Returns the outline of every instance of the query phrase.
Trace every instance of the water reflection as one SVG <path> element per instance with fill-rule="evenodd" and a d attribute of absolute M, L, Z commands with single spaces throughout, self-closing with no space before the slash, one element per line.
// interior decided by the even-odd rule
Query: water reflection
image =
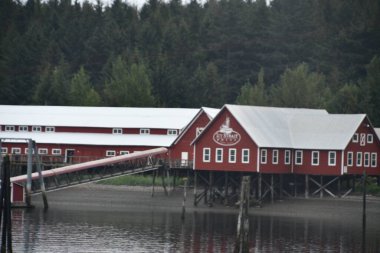
<path fill-rule="evenodd" d="M 236 229 L 237 215 L 228 213 L 200 212 L 187 213 L 185 222 L 181 223 L 180 212 L 123 212 L 52 210 L 45 212 L 39 209 L 29 210 L 16 209 L 11 211 L 13 216 L 13 232 L 14 252 L 150 252 L 233 252 Z M 250 252 L 360 252 L 362 235 L 360 216 L 357 221 L 342 221 L 323 219 L 311 219 L 259 216 L 250 216 Z M 367 224 L 367 252 L 377 252 L 380 247 L 380 231 L 379 224 Z"/>

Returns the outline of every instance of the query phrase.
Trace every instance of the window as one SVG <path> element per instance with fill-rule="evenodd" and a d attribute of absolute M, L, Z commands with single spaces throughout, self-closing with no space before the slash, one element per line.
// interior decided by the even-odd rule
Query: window
<path fill-rule="evenodd" d="M 336 152 L 334 151 L 329 151 L 328 156 L 329 157 L 328 164 L 330 166 L 335 166 L 336 164 Z"/>
<path fill-rule="evenodd" d="M 48 153 L 48 149 L 46 148 L 39 148 L 38 150 L 38 154 L 41 155 L 47 155 Z"/>
<path fill-rule="evenodd" d="M 367 137 L 367 143 L 373 143 L 373 135 L 372 134 L 368 134 Z"/>
<path fill-rule="evenodd" d="M 200 133 L 205 129 L 202 127 L 197 127 L 196 130 L 196 136 L 200 135 Z"/>
<path fill-rule="evenodd" d="M 8 148 L 4 147 L 2 147 L 1 150 L 1 154 L 7 154 L 8 152 Z"/>
<path fill-rule="evenodd" d="M 352 142 L 357 143 L 358 143 L 359 136 L 358 133 L 355 133 L 352 139 Z"/>
<path fill-rule="evenodd" d="M 235 163 L 236 161 L 236 149 L 231 149 L 233 148 L 229 149 L 229 163 Z"/>
<path fill-rule="evenodd" d="M 115 156 L 116 154 L 115 150 L 107 150 L 106 153 L 107 158 L 108 157 Z"/>
<path fill-rule="evenodd" d="M 301 150 L 296 150 L 295 153 L 295 164 L 298 165 L 302 165 L 303 155 L 303 151 Z"/>
<path fill-rule="evenodd" d="M 168 129 L 167 131 L 167 135 L 177 135 L 178 134 L 178 130 L 174 129 Z"/>
<path fill-rule="evenodd" d="M 113 134 L 122 134 L 122 132 L 123 132 L 121 128 L 113 128 L 112 131 Z M 140 132 L 141 134 L 141 129 Z"/>
<path fill-rule="evenodd" d="M 21 154 L 21 148 L 14 147 L 11 149 L 11 153 L 14 154 Z"/>
<path fill-rule="evenodd" d="M 261 156 L 260 154 L 261 159 L 261 163 L 264 164 L 268 163 L 267 162 L 267 151 L 266 149 L 262 149 L 261 152 Z"/>
<path fill-rule="evenodd" d="M 19 131 L 22 132 L 27 132 L 28 130 L 28 126 L 19 126 Z"/>
<path fill-rule="evenodd" d="M 216 154 L 215 161 L 219 163 L 223 162 L 223 149 L 221 148 L 216 148 Z"/>
<path fill-rule="evenodd" d="M 210 148 L 203 148 L 203 162 L 209 162 L 211 161 L 210 152 Z"/>
<path fill-rule="evenodd" d="M 52 149 L 52 155 L 61 155 L 61 149 Z"/>
<path fill-rule="evenodd" d="M 365 152 L 364 155 L 364 167 L 369 167 L 370 165 L 370 153 L 369 152 Z"/>
<path fill-rule="evenodd" d="M 277 150 L 273 150 L 272 153 L 272 164 L 278 164 L 278 157 L 279 151 Z"/>
<path fill-rule="evenodd" d="M 249 149 L 242 149 L 242 163 L 249 163 L 249 159 L 250 151 Z"/>
<path fill-rule="evenodd" d="M 285 154 L 284 161 L 285 159 L 285 164 L 290 164 L 291 162 L 291 154 L 290 150 L 285 150 Z"/>
<path fill-rule="evenodd" d="M 55 132 L 55 127 L 49 126 L 50 127 L 45 127 L 45 132 Z"/>
<path fill-rule="evenodd" d="M 377 167 L 377 153 L 371 153 L 371 167 Z"/>
<path fill-rule="evenodd" d="M 319 151 L 312 151 L 312 155 L 311 153 L 312 159 L 312 165 L 315 166 L 319 165 Z"/>
<path fill-rule="evenodd" d="M 359 167 L 363 166 L 362 165 L 362 152 L 357 152 L 356 159 L 356 165 Z"/>
<path fill-rule="evenodd" d="M 120 151 L 120 155 L 124 155 L 129 154 L 129 151 Z"/>
<path fill-rule="evenodd" d="M 353 152 L 348 152 L 347 155 L 347 166 L 353 166 Z"/>
<path fill-rule="evenodd" d="M 150 134 L 150 129 L 140 129 L 140 134 L 146 135 Z"/>
<path fill-rule="evenodd" d="M 41 126 L 32 126 L 32 131 L 35 132 L 41 132 Z"/>
<path fill-rule="evenodd" d="M 11 126 L 7 125 L 9 126 L 5 126 L 5 131 L 15 131 L 15 126 Z"/>
<path fill-rule="evenodd" d="M 366 134 L 365 133 L 361 133 L 360 136 L 360 146 L 365 146 L 366 140 Z"/>
<path fill-rule="evenodd" d="M 25 154 L 28 154 L 28 150 L 30 149 L 26 148 L 25 148 L 24 152 L 25 150 Z M 32 154 L 34 154 L 34 149 L 32 149 Z"/>

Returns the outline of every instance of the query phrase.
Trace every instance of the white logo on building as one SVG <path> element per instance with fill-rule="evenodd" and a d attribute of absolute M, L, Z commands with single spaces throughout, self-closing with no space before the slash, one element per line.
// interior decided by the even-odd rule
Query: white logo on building
<path fill-rule="evenodd" d="M 230 126 L 230 118 L 228 117 L 226 117 L 226 119 L 224 123 L 221 126 L 219 130 L 220 131 L 215 132 L 213 136 L 213 140 L 217 143 L 224 146 L 231 146 L 237 144 L 241 139 L 241 137 L 239 133 L 233 130 Z"/>

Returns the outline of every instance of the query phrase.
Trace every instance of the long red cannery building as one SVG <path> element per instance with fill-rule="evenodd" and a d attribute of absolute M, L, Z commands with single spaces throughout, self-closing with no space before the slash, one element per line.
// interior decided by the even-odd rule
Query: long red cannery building
<path fill-rule="evenodd" d="M 324 176 L 337 177 L 345 175 L 361 175 L 365 171 L 367 175 L 380 176 L 379 156 L 380 152 L 380 141 L 366 114 L 330 114 L 323 110 L 229 105 L 225 105 L 199 136 L 193 141 L 194 151 L 194 161 L 193 170 L 198 171 L 231 172 L 255 173 L 259 175 L 284 175 L 288 174 L 305 175 L 307 182 L 311 176 L 321 176 L 320 181 L 312 178 L 313 182 L 318 185 L 320 191 L 325 190 L 327 186 L 322 181 Z M 274 188 L 272 177 L 272 183 L 267 183 Z"/>

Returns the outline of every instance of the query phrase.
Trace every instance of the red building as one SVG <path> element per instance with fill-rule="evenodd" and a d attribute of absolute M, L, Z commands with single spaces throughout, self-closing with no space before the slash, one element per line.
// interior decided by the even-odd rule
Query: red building
<path fill-rule="evenodd" d="M 204 128 L 215 116 L 219 111 L 219 109 L 208 108 L 203 106 L 200 110 L 192 120 L 186 127 L 178 136 L 170 148 L 169 156 L 171 163 L 171 167 L 186 167 L 190 166 L 193 160 L 193 148 L 190 143 L 202 132 Z"/>
<path fill-rule="evenodd" d="M 33 139 L 37 143 L 39 155 L 53 162 L 82 162 L 112 156 L 135 152 L 158 147 L 169 147 L 181 132 L 198 113 L 199 109 L 163 108 L 127 108 L 93 107 L 47 106 L 14 106 L 0 105 L 0 126 L 1 154 L 27 155 L 27 143 L 23 139 Z"/>
<path fill-rule="evenodd" d="M 273 174 L 287 174 L 291 173 L 313 175 L 325 175 L 362 174 L 364 170 L 370 175 L 380 175 L 379 157 L 380 149 L 380 141 L 366 115 L 362 114 L 351 115 L 341 114 L 329 114 L 324 110 L 284 108 L 225 105 L 214 119 L 193 142 L 194 148 L 194 170 L 254 172 Z"/>

